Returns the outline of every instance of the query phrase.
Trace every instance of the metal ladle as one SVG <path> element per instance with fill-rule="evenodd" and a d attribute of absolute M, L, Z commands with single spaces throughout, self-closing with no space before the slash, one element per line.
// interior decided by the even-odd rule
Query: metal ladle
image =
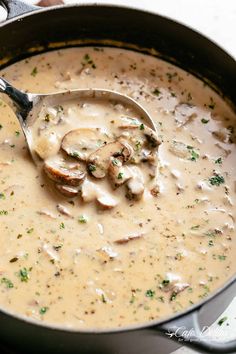
<path fill-rule="evenodd" d="M 42 105 L 57 105 L 72 99 L 87 98 L 93 98 L 119 102 L 129 106 L 135 110 L 145 124 L 155 131 L 157 130 L 154 123 L 148 112 L 138 103 L 135 100 L 128 96 L 112 90 L 95 88 L 89 89 L 78 89 L 70 90 L 47 94 L 41 94 L 25 93 L 17 89 L 4 79 L 0 77 L 0 92 L 5 94 L 13 101 L 16 115 L 19 121 L 26 138 L 27 143 L 32 156 L 34 159 L 34 155 L 31 147 L 32 145 L 31 137 L 28 130 L 29 125 L 36 119 Z"/>

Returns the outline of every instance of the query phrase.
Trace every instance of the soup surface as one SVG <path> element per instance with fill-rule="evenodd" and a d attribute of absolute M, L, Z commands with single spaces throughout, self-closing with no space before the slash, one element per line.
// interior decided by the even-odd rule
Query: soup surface
<path fill-rule="evenodd" d="M 118 327 L 165 317 L 199 302 L 224 283 L 235 271 L 235 187 L 236 173 L 235 116 L 230 107 L 207 86 L 189 74 L 157 58 L 122 49 L 85 47 L 54 51 L 19 62 L 1 71 L 1 75 L 21 90 L 44 93 L 77 88 L 109 88 L 126 94 L 138 101 L 152 116 L 157 128 L 156 145 L 150 143 L 148 128 L 142 118 L 129 108 L 119 103 L 104 100 L 80 99 L 42 107 L 38 120 L 31 127 L 35 151 L 41 158 L 36 167 L 28 151 L 23 134 L 6 97 L 1 96 L 0 111 L 0 306 L 9 311 L 44 322 L 63 325 L 70 328 L 101 328 Z M 122 149 L 116 147 L 106 160 L 98 160 L 98 155 L 114 142 L 122 144 Z M 124 156 L 127 140 L 132 149 Z M 106 164 L 105 169 L 99 170 L 98 161 Z M 90 157 L 95 150 L 95 160 Z"/>

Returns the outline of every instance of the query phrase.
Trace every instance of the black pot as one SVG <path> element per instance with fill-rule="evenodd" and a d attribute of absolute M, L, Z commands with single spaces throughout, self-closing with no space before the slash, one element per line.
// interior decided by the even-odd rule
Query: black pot
<path fill-rule="evenodd" d="M 87 5 L 60 6 L 44 9 L 29 6 L 15 0 L 0 0 L 8 11 L 8 20 L 0 26 L 0 60 L 1 68 L 30 55 L 55 48 L 79 45 L 108 45 L 118 46 L 156 55 L 200 77 L 236 107 L 235 83 L 236 79 L 236 61 L 208 39 L 190 29 L 171 20 L 154 14 L 129 8 L 113 6 Z M 101 354 L 163 354 L 175 350 L 181 345 L 188 345 L 197 349 L 202 352 L 215 353 L 228 353 L 236 351 L 236 340 L 221 344 L 201 337 L 201 328 L 210 324 L 215 320 L 230 302 L 235 293 L 236 287 L 236 282 L 234 277 L 220 289 L 205 300 L 189 309 L 164 320 L 154 321 L 150 323 L 116 330 L 98 331 L 94 330 L 86 331 L 74 331 L 59 327 L 36 324 L 33 320 L 25 320 L 2 309 L 0 313 L 0 343 L 6 347 L 25 353 L 63 353 L 84 354 L 88 353 Z"/>

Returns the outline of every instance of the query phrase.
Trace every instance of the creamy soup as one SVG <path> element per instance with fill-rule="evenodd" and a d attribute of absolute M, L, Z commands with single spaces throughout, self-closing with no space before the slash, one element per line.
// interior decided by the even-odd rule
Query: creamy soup
<path fill-rule="evenodd" d="M 109 88 L 128 95 L 136 100 L 150 113 L 156 125 L 155 133 L 137 112 L 121 103 L 107 100 L 78 98 L 42 106 L 36 119 L 30 126 L 33 146 L 38 162 L 34 163 L 28 151 L 24 136 L 6 97 L 0 96 L 0 302 L 1 307 L 15 313 L 47 323 L 63 325 L 69 328 L 100 328 L 119 327 L 166 317 L 199 302 L 224 283 L 235 271 L 235 188 L 236 174 L 235 115 L 229 106 L 214 92 L 202 82 L 178 68 L 151 56 L 121 49 L 84 47 L 53 51 L 21 61 L 1 71 L 1 75 L 18 88 L 29 92 L 44 93 L 79 88 Z"/>

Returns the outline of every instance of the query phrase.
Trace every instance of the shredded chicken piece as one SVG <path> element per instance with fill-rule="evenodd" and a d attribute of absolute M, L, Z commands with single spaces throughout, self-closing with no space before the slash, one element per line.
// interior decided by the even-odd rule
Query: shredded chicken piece
<path fill-rule="evenodd" d="M 36 212 L 40 215 L 43 215 L 48 217 L 52 219 L 56 219 L 56 216 L 51 212 L 46 209 L 43 209 Z"/>
<path fill-rule="evenodd" d="M 114 251 L 111 247 L 107 246 L 105 246 L 97 250 L 97 252 L 103 261 L 107 261 L 112 260 L 118 256 L 118 253 Z"/>
<path fill-rule="evenodd" d="M 67 208 L 61 204 L 57 204 L 57 205 L 56 207 L 60 214 L 67 216 L 71 218 L 73 218 L 73 217 L 69 210 L 67 209 L 69 208 Z"/>
<path fill-rule="evenodd" d="M 145 234 L 143 233 L 138 233 L 140 234 L 135 234 L 127 236 L 125 236 L 125 237 L 114 241 L 115 244 L 119 244 L 120 245 L 128 243 L 130 241 L 132 241 L 143 238 Z"/>

